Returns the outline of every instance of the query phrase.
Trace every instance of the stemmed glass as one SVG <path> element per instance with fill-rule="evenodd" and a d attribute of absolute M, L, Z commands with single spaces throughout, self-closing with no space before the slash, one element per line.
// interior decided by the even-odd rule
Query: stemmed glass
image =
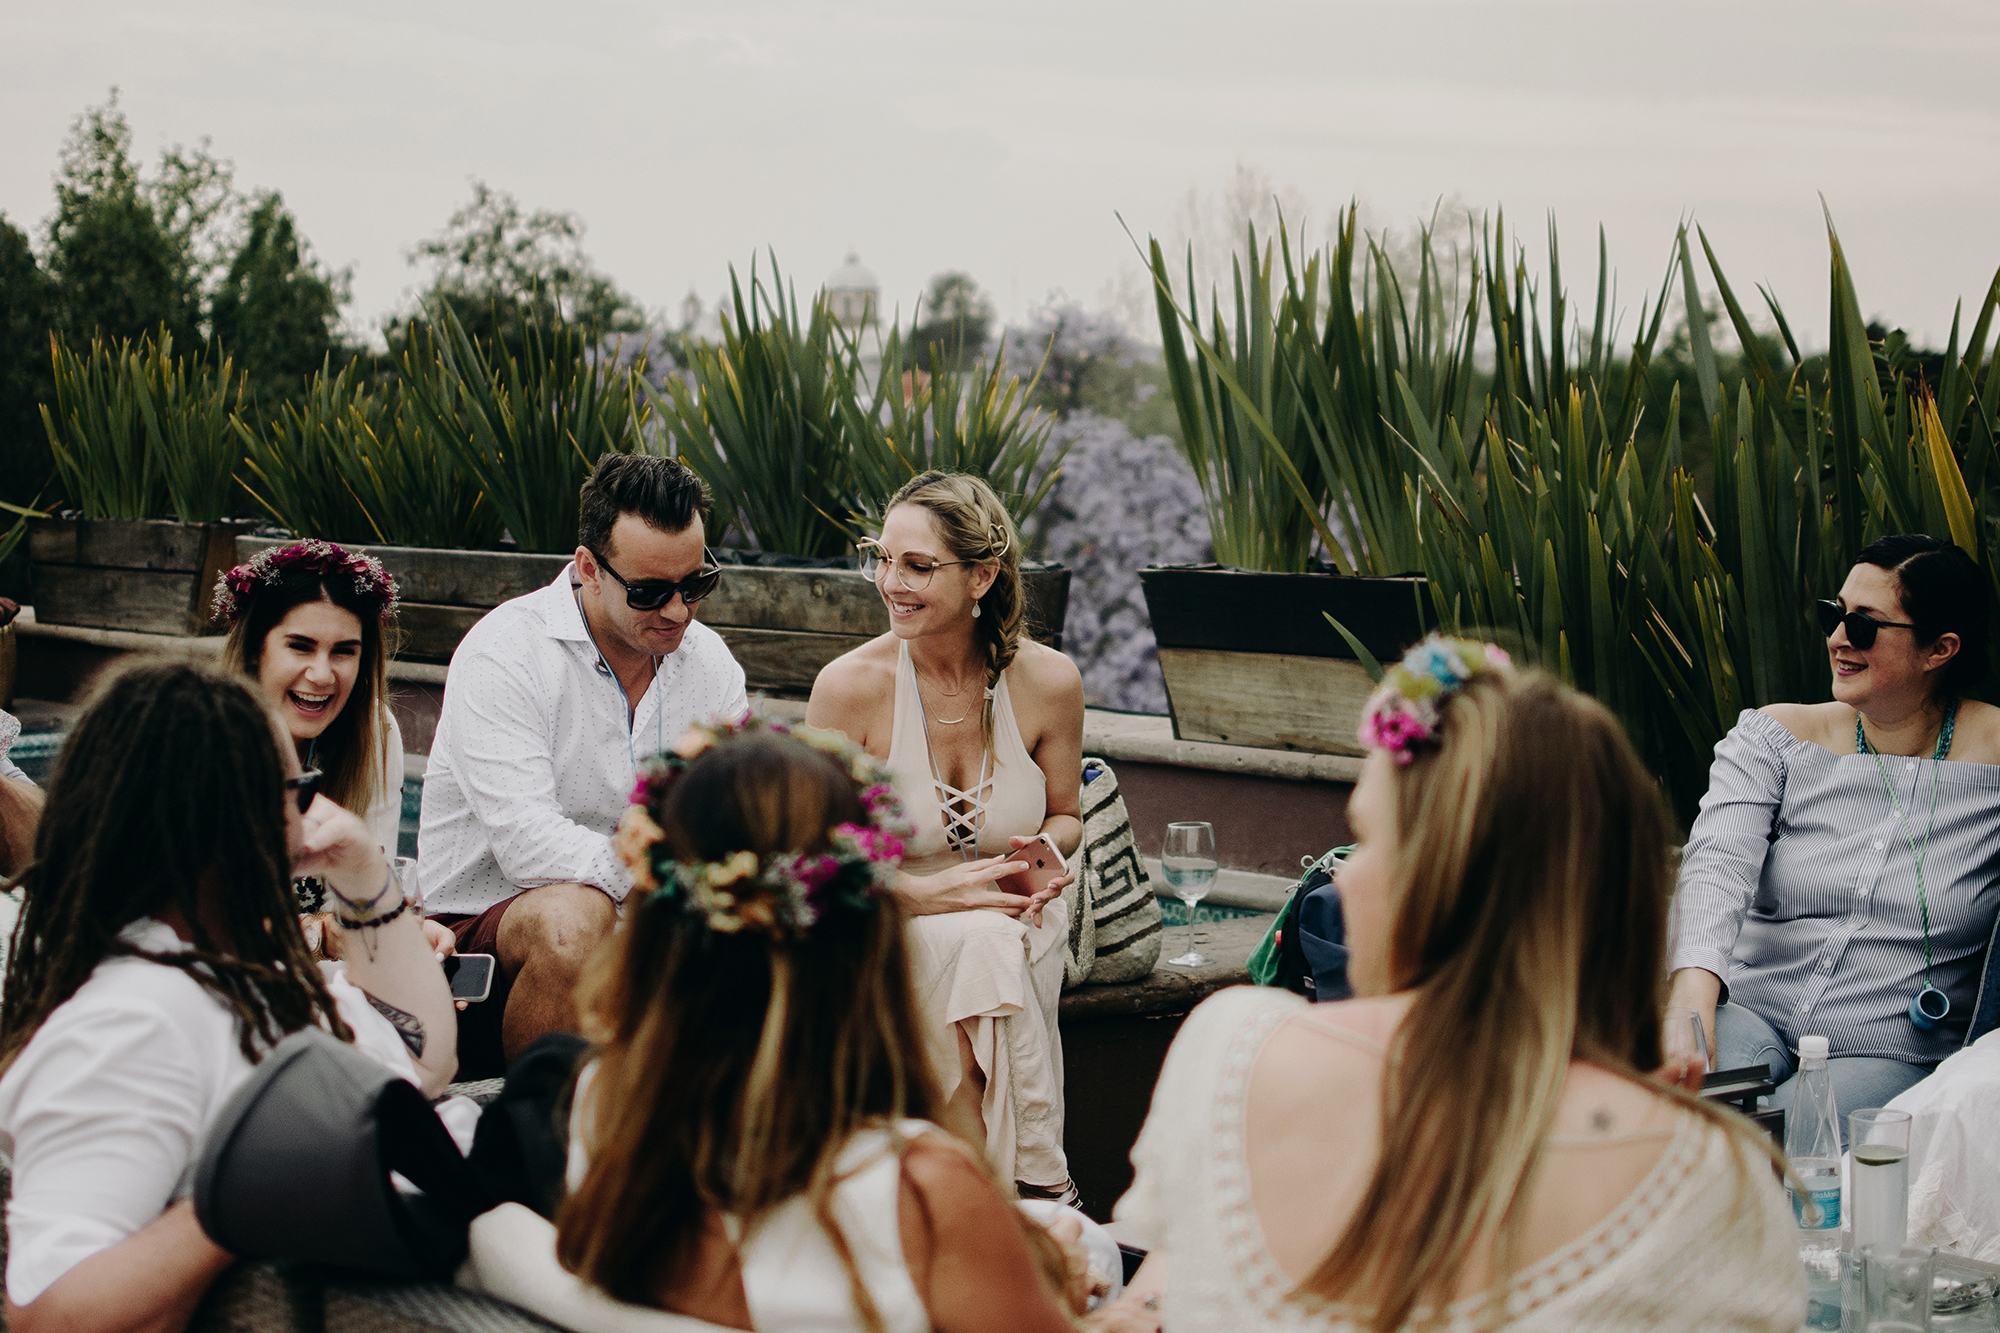
<path fill-rule="evenodd" d="M 1185 953 L 1168 961 L 1170 965 L 1197 967 L 1210 961 L 1196 951 L 1194 929 L 1196 904 L 1210 889 L 1218 871 L 1213 827 L 1205 821 L 1170 822 L 1167 829 L 1161 860 L 1165 878 L 1177 897 L 1185 904 L 1188 916 L 1188 947 Z"/>

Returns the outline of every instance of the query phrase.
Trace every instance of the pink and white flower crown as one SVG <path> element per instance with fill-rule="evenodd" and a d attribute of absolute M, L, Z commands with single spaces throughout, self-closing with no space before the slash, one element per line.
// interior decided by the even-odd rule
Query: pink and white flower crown
<path fill-rule="evenodd" d="M 1469 681 L 1482 674 L 1511 670 L 1511 658 L 1495 644 L 1431 634 L 1407 652 L 1400 662 L 1388 670 L 1364 707 L 1357 737 L 1366 747 L 1390 751 L 1401 766 L 1413 761 L 1417 746 L 1436 743 L 1443 704 Z"/>
<path fill-rule="evenodd" d="M 246 563 L 235 566 L 219 578 L 214 595 L 214 618 L 234 623 L 246 610 L 251 596 L 259 586 L 275 584 L 295 573 L 310 573 L 325 578 L 352 578 L 354 591 L 363 598 L 381 601 L 380 618 L 386 621 L 394 615 L 399 605 L 399 587 L 378 560 L 328 541 L 311 539 L 263 551 Z"/>
<path fill-rule="evenodd" d="M 730 935 L 750 928 L 780 940 L 802 939 L 826 912 L 837 907 L 870 912 L 893 885 L 911 829 L 885 766 L 840 734 L 750 717 L 739 723 L 710 722 L 695 726 L 667 753 L 646 761 L 613 841 L 617 851 L 633 875 L 633 888 L 655 902 L 676 904 L 714 931 Z M 718 861 L 688 862 L 675 855 L 653 815 L 682 773 L 720 741 L 757 731 L 790 736 L 834 758 L 858 786 L 869 819 L 866 825 L 843 823 L 832 829 L 828 852 L 786 852 L 763 856 L 739 849 Z"/>

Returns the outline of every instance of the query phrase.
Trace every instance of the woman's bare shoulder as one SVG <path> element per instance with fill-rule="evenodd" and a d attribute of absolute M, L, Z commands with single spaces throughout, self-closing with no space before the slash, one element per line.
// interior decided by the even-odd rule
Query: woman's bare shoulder
<path fill-rule="evenodd" d="M 1955 721 L 1951 759 L 2000 766 L 2000 707 L 1975 700 L 1966 699 L 1960 702 Z"/>
<path fill-rule="evenodd" d="M 1851 735 L 1855 713 L 1852 707 L 1835 701 L 1816 704 L 1780 703 L 1767 705 L 1758 710 L 1786 727 L 1796 739 L 1840 753 L 1844 751 L 1840 743 L 1843 737 Z"/>
<path fill-rule="evenodd" d="M 1030 640 L 1021 643 L 1009 674 L 1037 695 L 1057 702 L 1082 701 L 1083 691 L 1080 670 L 1068 656 L 1044 644 Z"/>
<path fill-rule="evenodd" d="M 883 634 L 839 656 L 822 668 L 815 678 L 811 698 L 816 705 L 823 695 L 831 702 L 878 698 L 885 686 L 893 688 L 894 674 L 897 661 L 896 640 L 894 634 Z"/>

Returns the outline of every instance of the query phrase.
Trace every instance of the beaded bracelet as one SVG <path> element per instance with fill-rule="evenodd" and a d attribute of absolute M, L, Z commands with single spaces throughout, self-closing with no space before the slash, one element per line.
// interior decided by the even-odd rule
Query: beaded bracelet
<path fill-rule="evenodd" d="M 363 921 L 350 919 L 335 913 L 335 919 L 345 929 L 351 930 L 370 929 L 385 926 L 405 913 L 410 908 L 410 900 L 405 898 L 393 909 L 384 915 Z"/>
<path fill-rule="evenodd" d="M 327 882 L 328 890 L 337 902 L 354 913 L 354 918 L 345 917 L 336 909 L 335 918 L 343 927 L 354 929 L 384 925 L 404 912 L 410 903 L 407 897 L 402 898 L 396 908 L 381 916 L 374 916 L 374 909 L 386 896 L 395 881 L 393 866 L 386 870 L 384 884 L 379 892 L 364 903 L 348 898 Z"/>

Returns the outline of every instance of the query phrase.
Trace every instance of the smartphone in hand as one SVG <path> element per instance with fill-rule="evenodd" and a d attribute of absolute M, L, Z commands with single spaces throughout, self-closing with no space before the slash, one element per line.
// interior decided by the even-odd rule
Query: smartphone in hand
<path fill-rule="evenodd" d="M 454 1000 L 477 1002 L 486 1000 L 490 994 L 496 958 L 490 954 L 450 954 L 441 962 Z"/>
<path fill-rule="evenodd" d="M 1020 848 L 1010 853 L 1010 859 L 1029 862 L 1029 869 L 1000 878 L 996 883 L 999 890 L 1023 896 L 1031 896 L 1046 889 L 1050 882 L 1068 873 L 1066 860 L 1046 833 L 1042 833 Z"/>

